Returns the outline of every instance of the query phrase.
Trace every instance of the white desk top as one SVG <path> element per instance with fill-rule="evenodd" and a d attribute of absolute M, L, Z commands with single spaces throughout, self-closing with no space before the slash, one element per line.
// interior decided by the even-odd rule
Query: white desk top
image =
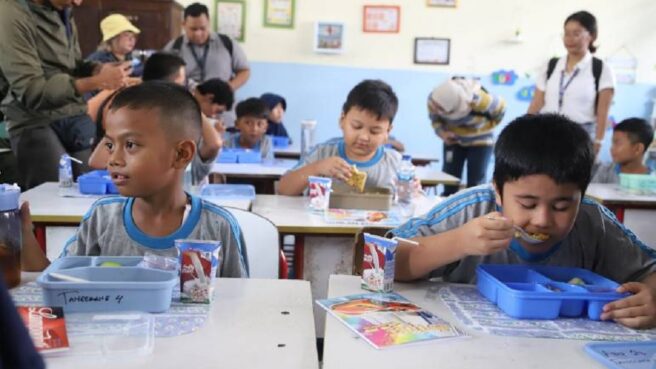
<path fill-rule="evenodd" d="M 620 190 L 618 184 L 605 184 L 593 183 L 588 186 L 588 188 L 585 194 L 606 206 L 611 205 L 630 207 L 652 208 L 656 209 L 656 196 L 635 195 Z"/>
<path fill-rule="evenodd" d="M 334 317 L 327 315 L 324 342 L 323 369 L 360 368 L 392 369 L 405 368 L 439 368 L 443 369 L 482 368 L 494 369 L 527 368 L 538 369 L 545 368 L 604 368 L 585 353 L 583 347 L 586 341 L 580 341 L 496 336 L 466 331 L 473 336 L 466 339 L 441 342 L 429 342 L 384 350 L 376 350 L 363 340 L 356 338 L 356 335 Z M 395 290 L 408 299 L 446 319 L 458 325 L 446 306 L 438 299 L 427 299 L 426 294 L 428 282 L 412 284 L 395 283 Z M 334 297 L 364 292 L 360 288 L 360 278 L 355 276 L 332 275 L 330 278 L 328 296 Z"/>
<path fill-rule="evenodd" d="M 307 207 L 307 197 L 299 196 L 265 195 L 257 195 L 253 204 L 252 211 L 267 218 L 273 222 L 281 233 L 314 234 L 340 234 L 352 235 L 358 232 L 362 227 L 357 225 L 337 224 L 326 222 L 322 214 L 312 213 Z M 416 201 L 415 215 L 421 215 L 427 212 L 442 199 L 438 197 L 426 197 Z"/>
<path fill-rule="evenodd" d="M 54 182 L 48 182 L 29 190 L 21 194 L 21 201 L 29 201 L 32 218 L 33 222 L 62 223 L 79 223 L 83 215 L 88 211 L 90 207 L 99 197 L 60 197 L 58 183 Z M 219 205 L 234 207 L 246 210 L 250 209 L 251 202 L 248 200 L 217 200 L 211 199 L 211 201 Z"/>
<path fill-rule="evenodd" d="M 231 279 L 223 278 L 216 281 L 216 299 L 203 326 L 193 333 L 176 337 L 156 338 L 154 350 L 150 355 L 117 361 L 110 358 L 70 356 L 46 358 L 48 368 L 57 369 L 93 368 L 178 369 L 188 368 L 201 369 L 212 368 L 289 369 L 293 368 L 304 369 L 318 368 L 312 301 L 309 282 L 297 280 Z"/>

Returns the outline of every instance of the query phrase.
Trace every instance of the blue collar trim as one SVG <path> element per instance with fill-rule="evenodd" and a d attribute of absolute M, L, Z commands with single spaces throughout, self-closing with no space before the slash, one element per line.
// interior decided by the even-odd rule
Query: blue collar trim
<path fill-rule="evenodd" d="M 340 139 L 338 143 L 338 153 L 341 158 L 345 160 L 348 164 L 353 165 L 364 168 L 365 167 L 370 167 L 376 164 L 383 158 L 384 152 L 384 146 L 379 146 L 376 151 L 374 155 L 370 160 L 362 162 L 358 161 L 354 161 L 348 158 L 345 151 L 345 144 L 343 139 Z"/>
<path fill-rule="evenodd" d="M 236 148 L 243 148 L 240 143 L 240 133 L 235 133 L 233 137 L 233 147 Z M 260 150 L 261 142 L 263 140 L 258 140 L 254 146 L 251 150 L 259 151 Z"/>
<path fill-rule="evenodd" d="M 558 242 L 545 252 L 541 253 L 532 253 L 526 250 L 519 242 L 519 241 L 513 238 L 510 244 L 510 248 L 513 252 L 519 256 L 519 258 L 527 262 L 539 262 L 544 260 L 548 258 L 558 250 L 563 242 Z M 496 204 L 496 211 L 503 213 L 502 207 Z"/>

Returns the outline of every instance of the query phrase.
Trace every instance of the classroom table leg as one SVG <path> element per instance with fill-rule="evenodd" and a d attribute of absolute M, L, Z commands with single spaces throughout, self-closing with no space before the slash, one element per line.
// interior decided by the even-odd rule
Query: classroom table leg
<path fill-rule="evenodd" d="M 44 224 L 35 223 L 34 226 L 34 232 L 36 239 L 44 253 L 45 251 L 46 253 L 46 228 Z"/>
<path fill-rule="evenodd" d="M 619 206 L 609 206 L 608 208 L 614 213 L 617 219 L 620 223 L 624 223 L 624 213 L 625 209 L 623 207 Z"/>
<path fill-rule="evenodd" d="M 294 246 L 294 275 L 295 279 L 303 280 L 304 258 L 304 235 L 295 235 Z"/>

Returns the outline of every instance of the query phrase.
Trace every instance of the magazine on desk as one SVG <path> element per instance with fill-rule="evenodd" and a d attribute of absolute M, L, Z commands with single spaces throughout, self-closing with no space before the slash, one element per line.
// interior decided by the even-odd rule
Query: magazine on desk
<path fill-rule="evenodd" d="M 316 300 L 318 304 L 377 349 L 385 348 L 433 340 L 443 340 L 467 336 L 451 324 L 428 311 L 416 305 L 397 293 L 365 293 L 321 300 Z"/>
<path fill-rule="evenodd" d="M 25 324 L 37 350 L 43 354 L 58 352 L 69 349 L 69 343 L 64 316 L 63 307 L 33 306 L 18 306 L 17 309 Z"/>

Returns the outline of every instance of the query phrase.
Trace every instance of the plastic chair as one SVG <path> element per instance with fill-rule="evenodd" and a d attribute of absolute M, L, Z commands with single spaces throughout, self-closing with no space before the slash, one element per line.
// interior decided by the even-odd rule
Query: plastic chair
<path fill-rule="evenodd" d="M 252 212 L 236 208 L 229 207 L 225 207 L 235 218 L 240 226 L 246 244 L 249 268 L 251 278 L 258 278 L 275 279 L 279 278 L 286 279 L 288 276 L 287 264 L 286 259 L 280 247 L 279 233 L 277 227 L 268 219 Z"/>
<path fill-rule="evenodd" d="M 364 250 L 364 233 L 367 233 L 379 236 L 384 236 L 389 230 L 388 228 L 376 227 L 363 227 L 356 233 L 354 245 L 352 273 L 354 275 L 362 275 L 362 265 Z"/>

